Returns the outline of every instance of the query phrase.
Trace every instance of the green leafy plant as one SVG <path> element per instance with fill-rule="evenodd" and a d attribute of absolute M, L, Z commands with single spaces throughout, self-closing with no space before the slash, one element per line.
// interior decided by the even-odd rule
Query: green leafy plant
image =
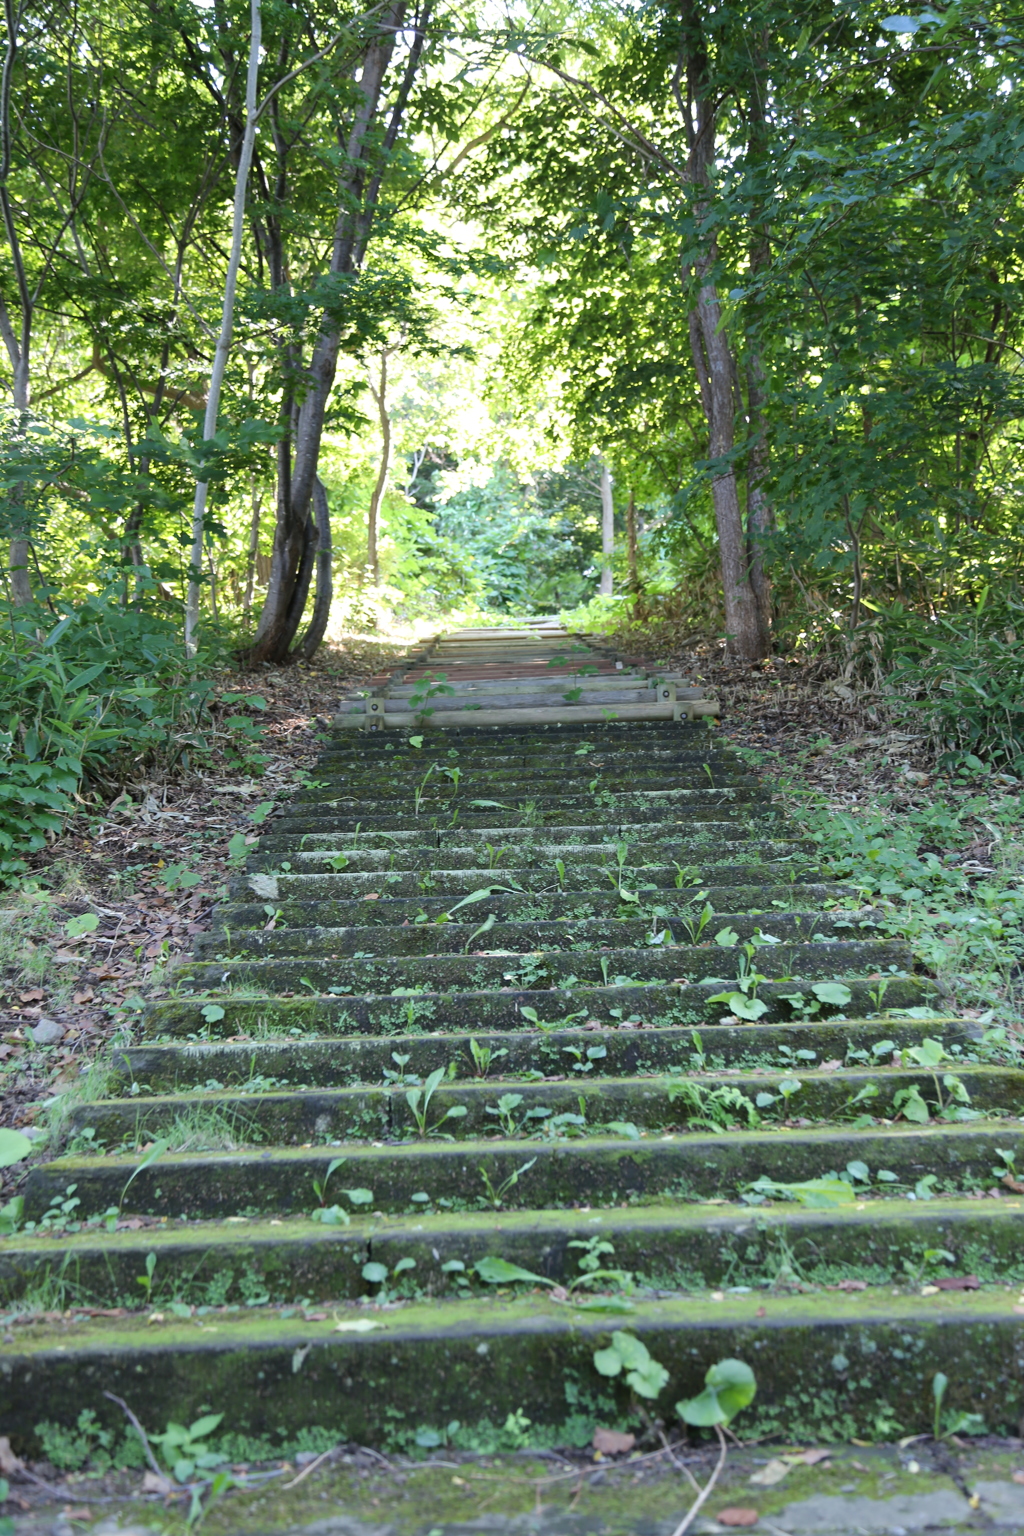
<path fill-rule="evenodd" d="M 432 1126 L 428 1126 L 429 1106 L 434 1093 L 446 1075 L 445 1067 L 435 1069 L 426 1079 L 422 1087 L 411 1087 L 405 1094 L 406 1102 L 413 1117 L 418 1135 L 422 1137 L 441 1134 L 441 1127 L 449 1121 L 464 1118 L 468 1112 L 465 1105 L 451 1105 Z"/>
<path fill-rule="evenodd" d="M 626 1382 L 638 1396 L 652 1400 L 657 1397 L 669 1379 L 668 1371 L 651 1356 L 646 1346 L 633 1335 L 620 1331 L 614 1331 L 610 1346 L 594 1353 L 593 1359 L 595 1367 L 602 1376 L 613 1378 L 623 1374 Z"/>
<path fill-rule="evenodd" d="M 485 1188 L 487 1203 L 494 1209 L 501 1209 L 505 1198 L 509 1191 L 517 1185 L 521 1176 L 534 1166 L 537 1159 L 534 1157 L 522 1165 L 497 1186 L 494 1185 L 486 1169 L 482 1167 L 477 1168 Z"/>
<path fill-rule="evenodd" d="M 986 1433 L 985 1421 L 979 1413 L 961 1411 L 945 1414 L 945 1428 L 942 1427 L 942 1405 L 949 1382 L 948 1378 L 943 1372 L 936 1372 L 933 1378 L 932 1391 L 934 1406 L 933 1429 L 933 1438 L 937 1441 L 948 1439 L 956 1435 L 982 1435 Z"/>
<path fill-rule="evenodd" d="M 223 1465 L 226 1458 L 210 1449 L 208 1438 L 223 1420 L 223 1413 L 203 1415 L 187 1427 L 171 1421 L 162 1433 L 149 1435 L 150 1442 L 160 1448 L 165 1462 L 177 1482 L 184 1484 L 189 1482 L 197 1471 L 207 1471 Z"/>
<path fill-rule="evenodd" d="M 755 1104 L 737 1086 L 727 1084 L 709 1088 L 686 1078 L 670 1078 L 667 1084 L 667 1094 L 670 1103 L 682 1102 L 687 1108 L 687 1123 L 692 1126 L 702 1125 L 717 1134 L 725 1130 L 739 1118 L 745 1118 L 747 1125 L 753 1127 L 761 1122 Z"/>
<path fill-rule="evenodd" d="M 128 1190 L 137 1177 L 167 1153 L 171 1145 L 171 1138 L 162 1138 L 155 1141 L 129 1176 L 122 1189 L 117 1209 L 119 1216 Z"/>
<path fill-rule="evenodd" d="M 704 1390 L 693 1398 L 676 1403 L 676 1411 L 685 1423 L 697 1427 L 727 1426 L 755 1397 L 757 1388 L 754 1373 L 745 1362 L 730 1358 L 718 1362 L 710 1367 L 706 1373 Z"/>
<path fill-rule="evenodd" d="M 314 1178 L 311 1184 L 320 1204 L 311 1214 L 312 1219 L 326 1225 L 350 1225 L 350 1216 L 345 1209 L 336 1204 L 330 1206 L 326 1204 L 327 1187 L 332 1175 L 347 1162 L 345 1157 L 333 1159 L 328 1166 L 322 1182 Z M 353 1206 L 360 1207 L 372 1205 L 373 1195 L 371 1190 L 360 1187 L 342 1190 Z"/>
<path fill-rule="evenodd" d="M 375 1298 L 379 1305 L 385 1305 L 396 1294 L 393 1288 L 389 1290 L 388 1281 L 397 1281 L 402 1274 L 410 1272 L 416 1268 L 416 1260 L 410 1257 L 403 1257 L 391 1268 L 377 1261 L 369 1261 L 362 1266 L 361 1275 L 368 1283 L 378 1287 Z"/>

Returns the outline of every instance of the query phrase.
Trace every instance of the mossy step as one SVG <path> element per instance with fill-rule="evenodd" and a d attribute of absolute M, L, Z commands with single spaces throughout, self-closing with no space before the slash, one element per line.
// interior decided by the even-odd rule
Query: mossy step
<path fill-rule="evenodd" d="M 757 776 L 722 767 L 665 764 L 649 771 L 623 763 L 620 771 L 611 773 L 595 765 L 576 773 L 563 762 L 546 770 L 527 768 L 499 771 L 487 766 L 463 767 L 461 760 L 438 759 L 439 774 L 427 778 L 427 788 L 436 782 L 463 797 L 470 791 L 493 794 L 497 791 L 530 794 L 564 793 L 567 781 L 587 788 L 596 778 L 601 791 L 658 793 L 678 790 L 715 792 L 730 791 L 767 794 Z M 421 762 L 400 771 L 381 768 L 326 775 L 318 769 L 313 787 L 302 787 L 288 803 L 302 808 L 358 793 L 372 795 L 376 790 L 409 795 L 423 783 L 428 771 Z M 443 775 L 443 769 L 460 768 L 459 790 Z"/>
<path fill-rule="evenodd" d="M 221 903 L 215 910 L 214 921 L 233 932 L 246 928 L 265 927 L 269 916 L 276 915 L 277 926 L 299 927 L 394 926 L 426 917 L 432 921 L 447 913 L 456 897 L 420 894 L 417 882 L 409 878 L 410 891 L 419 893 L 416 899 L 394 895 L 402 886 L 391 881 L 373 898 L 303 900 L 282 898 L 278 881 L 273 902 L 256 900 L 241 882 L 233 882 L 233 894 L 250 898 Z M 814 911 L 830 916 L 845 902 L 855 909 L 856 894 L 851 887 L 835 883 L 818 882 L 781 885 L 701 887 L 678 890 L 672 885 L 639 890 L 643 910 L 655 903 L 671 923 L 682 917 L 698 919 L 705 901 L 713 907 L 715 924 L 754 914 L 775 920 L 775 916 Z M 611 890 L 570 889 L 548 881 L 539 891 L 501 889 L 493 870 L 475 886 L 464 880 L 465 894 L 491 887 L 487 902 L 462 911 L 476 910 L 478 906 L 506 921 L 537 920 L 560 921 L 581 918 L 615 917 L 637 907 Z M 653 885 L 645 876 L 641 887 Z"/>
<path fill-rule="evenodd" d="M 496 758 L 537 755 L 541 759 L 586 745 L 589 751 L 606 756 L 618 754 L 648 758 L 664 752 L 672 756 L 688 753 L 700 758 L 709 755 L 740 760 L 740 754 L 718 740 L 715 728 L 689 721 L 669 722 L 651 720 L 636 722 L 580 723 L 568 722 L 554 725 L 453 729 L 435 737 L 424 734 L 423 748 L 411 748 L 407 738 L 388 739 L 382 735 L 369 735 L 365 742 L 354 743 L 347 727 L 329 731 L 321 759 L 324 764 L 358 757 L 366 761 L 396 757 L 403 751 L 422 759 L 440 747 Z"/>
<path fill-rule="evenodd" d="M 604 833 L 616 841 L 671 837 L 681 824 L 703 833 L 707 827 L 746 827 L 768 837 L 781 821 L 774 807 L 767 804 L 750 808 L 725 802 L 709 806 L 612 804 L 596 808 L 584 802 L 561 809 L 545 810 L 539 802 L 506 805 L 500 810 L 474 809 L 469 802 L 441 800 L 415 811 L 410 799 L 403 812 L 378 813 L 369 803 L 340 815 L 282 817 L 272 823 L 266 837 L 277 845 L 288 839 L 294 847 L 317 846 L 306 841 L 310 834 L 372 834 L 383 826 L 405 834 L 423 831 L 489 833 L 506 828 L 521 833 L 550 834 L 560 842 L 567 826 L 581 833 L 581 817 L 587 817 L 585 830 L 589 840 Z M 668 819 L 682 813 L 683 820 Z"/>
<path fill-rule="evenodd" d="M 588 880 L 598 889 L 606 886 L 609 871 L 617 876 L 614 848 L 606 843 L 572 847 L 501 844 L 465 848 L 447 847 L 432 854 L 428 847 L 400 848 L 355 847 L 339 839 L 336 848 L 263 857 L 258 853 L 248 860 L 248 874 L 268 874 L 278 880 L 341 875 L 345 878 L 328 889 L 341 890 L 356 876 L 395 876 L 394 883 L 406 876 L 415 878 L 418 889 L 424 889 L 424 871 L 440 883 L 453 875 L 452 887 L 466 891 L 507 879 L 510 872 L 524 888 L 556 889 L 560 884 L 556 860 L 562 860 L 569 889 L 585 889 Z M 703 871 L 709 883 L 748 883 L 755 880 L 816 879 L 822 877 L 806 845 L 780 839 L 766 842 L 729 841 L 710 852 L 703 845 L 687 846 L 677 841 L 666 847 L 630 848 L 628 872 L 668 889 L 680 875 L 688 882 Z M 485 862 L 489 848 L 494 860 L 490 868 Z"/>
<path fill-rule="evenodd" d="M 650 737 L 639 752 L 624 740 L 606 741 L 595 731 L 567 735 L 562 731 L 532 739 L 523 731 L 466 736 L 455 744 L 457 733 L 448 732 L 416 750 L 401 738 L 367 735 L 356 741 L 349 730 L 325 746 L 317 761 L 317 775 L 326 776 L 351 772 L 396 771 L 424 772 L 435 759 L 486 771 L 530 772 L 535 765 L 541 774 L 570 766 L 574 772 L 584 773 L 592 765 L 608 771 L 637 764 L 641 772 L 672 766 L 702 773 L 706 762 L 714 770 L 750 773 L 750 765 L 740 753 L 715 743 L 705 726 L 694 736 L 681 723 L 660 741 Z"/>
<path fill-rule="evenodd" d="M 641 1210 L 424 1212 L 396 1218 L 367 1218 L 353 1206 L 350 1225 L 325 1225 L 306 1216 L 189 1226 L 163 1225 L 133 1231 L 24 1236 L 0 1248 L 0 1306 L 11 1308 L 49 1277 L 59 1279 L 67 1305 L 138 1308 L 143 1301 L 137 1284 L 149 1252 L 157 1256 L 148 1311 L 172 1299 L 190 1305 L 249 1302 L 255 1293 L 274 1305 L 304 1299 L 316 1303 L 371 1297 L 377 1290 L 360 1273 L 369 1259 L 393 1268 L 402 1259 L 414 1259 L 415 1269 L 397 1283 L 403 1291 L 450 1298 L 468 1288 L 489 1295 L 472 1266 L 485 1256 L 503 1257 L 553 1282 L 567 1284 L 581 1277 L 579 1244 L 596 1239 L 613 1245 L 602 1265 L 629 1271 L 645 1289 L 694 1292 L 724 1284 L 768 1293 L 801 1285 L 830 1285 L 843 1278 L 919 1291 L 921 1280 L 948 1274 L 975 1274 L 986 1284 L 1024 1281 L 1024 1261 L 1020 1241 L 1022 1201 L 1011 1199 L 914 1201 L 874 1198 L 839 1208 L 812 1210 L 795 1205 L 647 1207 Z M 328 1198 L 346 1202 L 343 1170 L 328 1185 Z"/>
<path fill-rule="evenodd" d="M 217 926 L 196 938 L 195 953 L 198 959 L 215 955 L 277 957 L 358 954 L 369 944 L 394 956 L 461 954 L 471 946 L 483 923 L 495 916 L 490 900 L 483 900 L 446 923 L 299 927 L 280 924 L 268 931 L 264 912 L 259 929 L 234 926 L 217 912 Z M 603 918 L 580 915 L 571 918 L 497 921 L 486 931 L 486 947 L 522 954 L 539 951 L 579 950 L 582 945 L 595 949 L 642 949 L 649 940 L 663 933 L 666 946 L 687 940 L 688 926 L 697 927 L 700 913 L 669 913 L 666 907 L 657 918 Z M 716 955 L 722 946 L 708 944 L 714 933 L 737 934 L 741 944 L 768 934 L 770 939 L 792 943 L 873 935 L 880 926 L 880 917 L 839 910 L 833 912 L 771 913 L 752 916 L 736 913 L 715 914 L 705 925 L 707 955 Z"/>
<path fill-rule="evenodd" d="M 771 1066 L 796 1072 L 813 1072 L 824 1062 L 843 1061 L 851 1044 L 866 1052 L 886 1040 L 901 1049 L 934 1037 L 971 1059 L 980 1031 L 972 1022 L 938 1015 L 927 1019 L 885 1018 L 780 1024 L 704 1025 L 697 1034 L 690 1028 L 558 1029 L 542 1033 L 523 1030 L 377 1037 L 357 1036 L 239 1042 L 207 1042 L 184 1045 L 141 1045 L 113 1053 L 108 1092 L 165 1092 L 217 1082 L 231 1088 L 260 1078 L 327 1086 L 349 1081 L 384 1081 L 384 1072 L 400 1070 L 424 1078 L 438 1066 L 457 1060 L 467 1076 L 478 1070 L 470 1042 L 489 1052 L 506 1074 L 527 1071 L 543 1062 L 564 1062 L 566 1050 L 603 1046 L 606 1056 L 593 1061 L 594 1073 L 617 1075 L 675 1069 L 699 1070 L 702 1059 L 713 1068 Z"/>
<path fill-rule="evenodd" d="M 536 986 L 541 979 L 548 988 L 607 984 L 619 975 L 633 982 L 722 979 L 737 975 L 737 954 L 721 947 L 664 944 L 646 948 L 610 947 L 602 952 L 549 950 L 532 955 L 475 953 L 402 956 L 383 954 L 356 959 L 339 955 L 335 958 L 225 959 L 189 963 L 174 975 L 177 984 L 208 990 L 245 984 L 270 992 L 295 992 L 305 988 L 325 993 L 335 986 L 349 992 L 381 995 L 424 986 L 436 991 Z M 757 950 L 756 970 L 769 979 L 837 980 L 913 970 L 913 949 L 903 941 L 828 940 L 818 943 L 785 943 Z M 486 934 L 476 942 L 487 946 Z"/>
<path fill-rule="evenodd" d="M 642 1021 L 646 1026 L 693 1025 L 702 1028 L 719 1022 L 726 1005 L 709 1003 L 722 988 L 719 982 L 686 985 L 576 986 L 571 990 L 515 988 L 501 991 L 423 992 L 405 996 L 344 995 L 283 997 L 253 990 L 249 995 L 221 991 L 215 998 L 180 996 L 151 1004 L 145 1016 L 148 1035 L 194 1035 L 201 1038 L 274 1032 L 315 1034 L 331 1031 L 389 1036 L 425 1029 L 531 1029 L 524 1007 L 533 1008 L 544 1026 L 582 1017 L 615 1028 L 617 1021 Z M 924 978 L 897 977 L 888 980 L 883 1000 L 888 1011 L 934 1007 L 937 992 L 934 983 Z M 786 999 L 800 988 L 791 981 L 761 983 L 757 997 L 767 1005 L 762 1022 L 791 1021 L 794 1005 Z M 852 997 L 845 1007 L 860 1015 L 879 1008 L 878 983 L 850 976 L 844 981 Z"/>
<path fill-rule="evenodd" d="M 929 1173 L 940 1181 L 939 1192 L 954 1193 L 988 1187 L 1002 1147 L 1024 1164 L 1024 1124 L 1006 1120 L 875 1128 L 760 1129 L 714 1135 L 687 1133 L 645 1140 L 600 1135 L 548 1142 L 509 1140 L 416 1141 L 379 1147 L 352 1144 L 344 1149 L 346 1186 L 371 1190 L 374 1208 L 395 1215 L 417 1207 L 411 1197 L 426 1192 L 431 1203 L 477 1208 L 486 1189 L 484 1174 L 509 1208 L 565 1208 L 676 1200 L 732 1199 L 761 1175 L 782 1182 L 806 1181 L 860 1160 L 872 1170 L 884 1168 L 911 1187 Z M 102 1213 L 120 1203 L 124 1213 L 197 1217 L 309 1211 L 314 1206 L 313 1180 L 323 1181 L 337 1150 L 273 1147 L 241 1152 L 169 1153 L 144 1169 L 125 1187 L 140 1157 L 69 1157 L 32 1167 L 24 1184 L 25 1218 L 38 1220 L 74 1183 L 80 1218 Z"/>
<path fill-rule="evenodd" d="M 544 1294 L 521 1298 L 412 1303 L 390 1313 L 355 1307 L 319 1321 L 246 1314 L 156 1322 L 97 1319 L 48 1323 L 24 1330 L 3 1356 L 4 1430 L 34 1424 L 58 1412 L 69 1425 L 84 1408 L 96 1410 L 100 1423 L 120 1431 L 123 1421 L 105 1391 L 133 1403 L 148 1423 L 189 1422 L 204 1408 L 227 1412 L 235 1433 L 294 1433 L 314 1423 L 332 1428 L 339 1440 L 391 1445 L 397 1433 L 461 1422 L 500 1424 L 517 1411 L 562 1443 L 594 1422 L 616 1424 L 628 1407 L 628 1388 L 598 1376 L 592 1358 L 624 1319 L 583 1313 Z M 644 1302 L 628 1315 L 628 1326 L 669 1373 L 662 1401 L 698 1394 L 709 1366 L 726 1356 L 750 1360 L 757 1374 L 758 1397 L 745 1432 L 756 1433 L 758 1413 L 833 1426 L 838 1415 L 850 1434 L 873 1435 L 881 1406 L 903 1431 L 929 1432 L 934 1409 L 930 1383 L 939 1369 L 955 1384 L 956 1402 L 982 1413 L 990 1429 L 1015 1432 L 1024 1405 L 1020 1326 L 1010 1294 L 904 1296 L 884 1291 L 856 1295 L 748 1296 Z M 364 1333 L 338 1332 L 344 1323 L 378 1326 Z"/>
<path fill-rule="evenodd" d="M 506 873 L 504 857 L 493 868 L 472 863 L 460 868 L 431 868 L 429 890 L 420 871 L 388 869 L 385 855 L 373 855 L 373 868 L 348 868 L 314 873 L 274 870 L 234 878 L 228 888 L 233 899 L 290 900 L 357 899 L 372 891 L 378 896 L 436 897 L 447 906 L 454 899 L 490 885 L 513 889 Z M 738 905 L 746 904 L 733 891 L 736 886 L 755 891 L 755 901 L 762 893 L 767 907 L 769 888 L 776 887 L 771 899 L 790 901 L 790 893 L 812 888 L 825 890 L 825 899 L 854 894 L 850 887 L 822 881 L 814 868 L 799 868 L 786 859 L 762 863 L 724 862 L 712 865 L 707 885 L 696 886 L 688 884 L 697 870 L 672 864 L 648 864 L 641 867 L 642 882 L 675 899 Z M 611 899 L 608 878 L 610 872 L 618 883 L 616 864 L 607 862 L 588 864 L 575 863 L 566 869 L 564 890 L 556 869 L 550 866 L 516 869 L 514 894 L 541 893 L 567 899 Z M 685 877 L 682 887 L 675 883 Z"/>
<path fill-rule="evenodd" d="M 679 773 L 667 773 L 656 776 L 624 774 L 612 781 L 598 771 L 576 778 L 563 767 L 562 773 L 545 776 L 524 774 L 512 780 L 495 780 L 495 775 L 460 772 L 458 784 L 444 776 L 444 768 L 454 772 L 452 764 L 442 764 L 438 776 L 411 774 L 402 781 L 372 773 L 360 779 L 351 774 L 324 786 L 317 792 L 289 801 L 289 807 L 306 815 L 353 803 L 373 805 L 404 811 L 420 789 L 420 803 L 435 802 L 443 806 L 471 803 L 475 795 L 502 793 L 505 801 L 524 795 L 543 807 L 579 804 L 593 809 L 595 799 L 606 794 L 670 806 L 677 802 L 688 804 L 717 804 L 722 800 L 751 805 L 770 803 L 772 796 L 757 780 L 748 779 L 743 783 L 709 784 L 706 776 L 682 783 Z"/>
<path fill-rule="evenodd" d="M 400 824 L 404 821 L 425 822 L 434 815 L 449 817 L 457 810 L 468 826 L 485 817 L 508 816 L 528 805 L 552 825 L 568 813 L 592 815 L 595 826 L 608 818 L 613 803 L 620 816 L 625 810 L 632 817 L 658 811 L 663 819 L 682 811 L 703 821 L 711 811 L 717 818 L 760 817 L 775 811 L 769 796 L 750 790 L 684 788 L 611 790 L 602 786 L 593 792 L 570 790 L 541 794 L 524 790 L 506 794 L 502 800 L 488 808 L 477 796 L 486 789 L 486 800 L 498 792 L 494 787 L 460 784 L 459 791 L 438 789 L 417 799 L 413 788 L 399 796 L 369 789 L 361 794 L 334 795 L 315 804 L 294 805 L 271 824 L 274 835 L 363 816 L 377 821 L 391 816 Z"/>
<path fill-rule="evenodd" d="M 941 1074 L 914 1069 L 840 1069 L 828 1073 L 774 1069 L 750 1073 L 689 1072 L 685 1079 L 652 1074 L 642 1076 L 572 1075 L 567 1058 L 537 1047 L 535 1065 L 556 1079 L 532 1083 L 497 1070 L 487 1081 L 444 1081 L 429 1099 L 427 1124 L 461 1140 L 515 1132 L 523 1139 L 546 1135 L 567 1115 L 572 1129 L 559 1134 L 612 1132 L 679 1132 L 729 1121 L 741 1127 L 787 1122 L 791 1115 L 820 1122 L 864 1111 L 893 1118 L 899 1113 L 896 1095 L 915 1087 L 933 1116 L 1024 1112 L 1024 1077 L 1018 1070 L 991 1066 L 956 1065 L 956 1081 L 974 1109 L 964 1110 L 941 1084 Z M 169 1136 L 174 1148 L 202 1139 L 204 1116 L 216 1141 L 227 1131 L 236 1146 L 412 1139 L 419 1133 L 406 1085 L 350 1087 L 292 1087 L 253 1092 L 214 1089 L 185 1101 L 178 1095 L 102 1099 L 72 1106 L 67 1123 L 72 1133 L 92 1128 L 97 1142 L 112 1146 Z M 596 1042 L 571 1048 L 585 1068 L 598 1065 L 586 1053 L 604 1049 Z M 708 1106 L 724 1091 L 729 1104 L 716 1112 Z M 466 1072 L 472 1066 L 463 1059 L 452 1063 Z M 454 1108 L 461 1118 L 446 1118 Z"/>
<path fill-rule="evenodd" d="M 652 838 L 650 831 L 620 824 L 603 833 L 588 825 L 577 838 L 568 828 L 505 827 L 498 830 L 419 827 L 400 830 L 390 835 L 369 828 L 342 834 L 307 834 L 300 838 L 266 836 L 248 860 L 248 870 L 276 869 L 286 860 L 296 872 L 311 872 L 342 854 L 355 869 L 362 858 L 368 867 L 427 868 L 438 862 L 445 868 L 478 867 L 489 853 L 503 869 L 542 865 L 554 872 L 555 860 L 569 853 L 571 860 L 615 866 L 616 847 L 625 841 L 629 868 L 635 870 L 651 863 L 698 860 L 713 879 L 716 864 L 733 862 L 738 854 L 764 862 L 813 857 L 816 851 L 811 843 L 782 835 L 752 837 L 742 823 L 713 822 L 687 832 L 678 826 L 665 828 L 664 835 Z M 373 854 L 383 854 L 385 858 L 372 861 Z"/>

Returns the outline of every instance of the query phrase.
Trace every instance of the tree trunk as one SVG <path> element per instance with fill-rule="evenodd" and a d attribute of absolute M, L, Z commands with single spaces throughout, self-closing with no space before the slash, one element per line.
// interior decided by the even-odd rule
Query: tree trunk
<path fill-rule="evenodd" d="M 377 479 L 369 503 L 367 522 L 367 568 L 371 585 L 379 586 L 378 530 L 380 508 L 386 488 L 390 465 L 392 441 L 391 420 L 386 398 L 388 349 L 383 349 L 380 355 L 380 372 L 379 387 L 375 387 L 371 376 L 369 385 L 371 394 L 377 406 L 382 440 L 382 450 Z"/>
<path fill-rule="evenodd" d="M 637 594 L 642 590 L 638 572 L 637 529 L 635 494 L 631 489 L 628 501 L 626 515 L 627 549 L 629 576 L 629 586 L 632 593 Z"/>
<path fill-rule="evenodd" d="M 611 596 L 613 591 L 613 574 L 612 563 L 614 552 L 614 506 L 612 478 L 606 463 L 602 465 L 600 491 L 602 514 L 601 526 L 602 538 L 602 566 L 599 591 L 602 596 Z"/>
<path fill-rule="evenodd" d="M 251 516 L 246 571 L 246 583 L 242 605 L 242 612 L 248 616 L 251 609 L 256 569 L 262 506 L 262 493 L 259 489 L 256 474 L 251 475 Z"/>
<path fill-rule="evenodd" d="M 17 329 L 0 294 L 0 330 L 11 365 L 13 406 L 19 414 L 23 428 L 27 422 L 30 400 L 30 354 L 34 305 L 8 188 L 11 165 L 11 92 L 13 72 L 18 52 L 18 32 L 21 15 L 10 0 L 3 0 L 7 39 L 0 84 L 0 207 L 18 293 L 20 311 Z M 10 524 L 15 533 L 9 542 L 7 574 L 11 599 L 18 607 L 32 603 L 33 595 L 29 574 L 30 544 L 27 526 L 22 533 L 17 524 L 28 522 L 21 487 L 12 487 L 9 494 Z"/>
<path fill-rule="evenodd" d="M 292 444 L 286 444 L 279 472 L 277 523 L 268 590 L 252 645 L 245 654 L 248 662 L 287 661 L 304 603 L 295 601 L 303 577 L 309 541 L 309 512 L 316 475 L 326 409 L 335 374 L 341 337 L 338 326 L 327 322 L 318 336 L 304 377 Z M 365 256 L 386 165 L 396 141 L 422 53 L 429 16 L 429 3 L 415 22 L 405 70 L 381 144 L 373 132 L 379 118 L 386 79 L 398 34 L 404 29 L 406 0 L 396 0 L 378 17 L 378 38 L 365 52 L 359 82 L 360 102 L 343 145 L 341 164 L 348 169 L 341 186 L 329 271 L 332 276 L 357 272 Z"/>
<path fill-rule="evenodd" d="M 748 366 L 749 429 L 754 439 L 748 455 L 747 468 L 747 547 L 751 586 L 755 597 L 759 629 L 766 656 L 769 652 L 771 643 L 771 585 L 765 569 L 763 554 L 764 536 L 774 524 L 773 511 L 763 486 L 768 470 L 768 450 L 764 412 L 764 386 L 759 354 L 755 350 Z"/>
<path fill-rule="evenodd" d="M 769 454 L 765 405 L 765 380 L 756 328 L 751 328 L 748 350 L 747 382 L 748 426 L 751 442 L 747 458 L 746 486 L 747 494 L 747 546 L 751 585 L 754 592 L 760 631 L 766 656 L 771 649 L 771 588 L 764 563 L 764 536 L 774 524 L 773 511 L 764 488 L 768 472 Z M 751 69 L 748 111 L 748 155 L 752 161 L 767 157 L 768 133 L 761 80 L 768 40 L 767 30 L 750 51 Z M 771 262 L 768 230 L 762 220 L 755 220 L 750 247 L 749 262 L 752 276 L 759 273 Z"/>
<path fill-rule="evenodd" d="M 689 317 L 691 350 L 708 428 L 711 487 L 719 545 L 724 602 L 727 652 L 753 661 L 767 655 L 767 639 L 762 629 L 755 592 L 751 580 L 747 542 L 732 454 L 735 444 L 735 382 L 737 370 L 724 329 L 714 274 L 718 256 L 717 240 L 710 217 L 710 198 L 697 200 L 694 210 L 701 245 L 696 260 L 683 268 L 684 286 L 695 285 L 696 299 Z M 709 85 L 707 46 L 696 0 L 681 0 L 683 38 L 675 85 L 689 149 L 686 174 L 691 183 L 711 193 L 710 168 L 715 156 L 716 108 Z M 684 70 L 687 90 L 685 103 L 678 85 Z"/>
<path fill-rule="evenodd" d="M 328 499 L 323 482 L 317 476 L 313 490 L 313 505 L 317 531 L 316 554 L 316 593 L 313 610 L 307 630 L 295 653 L 307 661 L 311 659 L 322 641 L 328 624 L 333 595 L 332 544 Z"/>
<path fill-rule="evenodd" d="M 202 433 L 207 442 L 216 435 L 221 389 L 231 347 L 238 273 L 241 260 L 247 184 L 253 155 L 257 122 L 257 88 L 262 26 L 261 0 L 250 0 L 251 29 L 246 90 L 246 117 L 235 182 L 232 237 L 224 291 L 221 327 L 214 354 Z M 199 607 L 208 483 L 200 480 L 196 485 L 193 510 L 189 581 L 186 600 L 184 631 L 184 647 L 187 657 L 195 656 L 198 644 Z"/>

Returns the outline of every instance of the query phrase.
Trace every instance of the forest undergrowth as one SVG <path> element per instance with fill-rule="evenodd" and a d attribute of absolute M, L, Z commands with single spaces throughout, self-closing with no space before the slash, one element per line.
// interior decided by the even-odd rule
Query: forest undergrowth
<path fill-rule="evenodd" d="M 64 1109 L 84 1093 L 95 1096 L 107 1046 L 129 1030 L 145 999 L 160 995 L 167 971 L 192 949 L 233 869 L 240 866 L 264 819 L 292 793 L 316 760 L 327 725 L 344 690 L 394 663 L 410 641 L 401 631 L 391 638 L 351 636 L 322 648 L 313 662 L 217 679 L 220 693 L 243 687 L 265 699 L 257 733 L 240 753 L 232 740 L 207 755 L 200 770 L 190 770 L 179 762 L 159 775 L 128 783 L 111 803 L 94 808 L 87 803 L 44 850 L 32 856 L 29 873 L 0 894 L 0 1126 L 15 1127 L 39 1140 L 59 1138 Z"/>
<path fill-rule="evenodd" d="M 887 906 L 892 933 L 911 939 L 922 962 L 934 973 L 950 1008 L 1016 1034 L 1024 1028 L 1024 841 L 1020 805 L 1021 781 L 1015 774 L 974 758 L 941 769 L 931 735 L 899 728 L 875 707 L 834 683 L 834 671 L 816 661 L 777 656 L 755 664 L 734 661 L 709 646 L 699 652 L 649 658 L 674 662 L 723 701 L 722 734 L 773 782 L 789 815 L 819 845 L 832 877 L 851 882 L 863 891 L 865 901 Z"/>

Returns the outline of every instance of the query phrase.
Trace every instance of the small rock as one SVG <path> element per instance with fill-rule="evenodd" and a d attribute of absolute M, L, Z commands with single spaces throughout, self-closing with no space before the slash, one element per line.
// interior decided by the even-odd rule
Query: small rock
<path fill-rule="evenodd" d="M 37 1024 L 28 1031 L 35 1044 L 42 1046 L 50 1045 L 58 1043 L 64 1038 L 66 1031 L 64 1027 L 56 1021 L 42 1016 Z"/>

